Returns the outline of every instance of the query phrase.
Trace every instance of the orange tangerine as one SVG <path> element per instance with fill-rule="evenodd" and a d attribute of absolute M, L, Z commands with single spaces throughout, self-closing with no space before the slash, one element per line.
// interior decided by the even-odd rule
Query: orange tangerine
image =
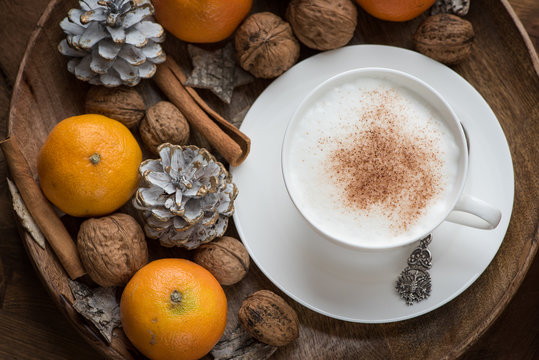
<path fill-rule="evenodd" d="M 202 43 L 208 43 L 217 42 L 225 39 L 231 35 L 250 11 L 252 4 L 252 0 L 152 0 L 155 10 L 155 16 L 159 23 L 168 31 L 181 40 L 189 42 Z"/>
<path fill-rule="evenodd" d="M 366 12 L 375 17 L 384 20 L 399 22 L 407 21 L 413 19 L 421 14 L 434 4 L 435 0 L 355 0 Z"/>
<path fill-rule="evenodd" d="M 38 158 L 38 174 L 41 187 L 46 197 L 61 210 L 70 215 L 77 216 L 99 216 L 113 212 L 129 200 L 138 186 L 139 181 L 138 168 L 142 160 L 142 152 L 136 140 L 128 129 L 122 123 L 101 115 L 87 114 L 65 119 L 56 125 L 48 136 L 40 151 Z"/>
<path fill-rule="evenodd" d="M 120 305 L 122 326 L 127 336 L 136 348 L 152 360 L 191 360 L 201 358 L 212 349 L 224 332 L 227 316 L 227 301 L 223 289 L 211 273 L 201 266 L 185 259 L 161 259 L 152 262 L 140 269 L 127 284 L 122 295 Z"/>

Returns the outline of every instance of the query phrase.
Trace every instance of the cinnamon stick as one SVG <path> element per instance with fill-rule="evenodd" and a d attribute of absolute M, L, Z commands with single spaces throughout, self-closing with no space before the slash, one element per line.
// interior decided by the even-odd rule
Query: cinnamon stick
<path fill-rule="evenodd" d="M 85 271 L 80 261 L 77 249 L 73 240 L 67 231 L 65 227 L 33 178 L 28 165 L 24 157 L 14 136 L 12 136 L 0 142 L 0 146 L 4 153 L 10 173 L 28 210 L 71 279 L 75 279 L 84 275 Z"/>
<path fill-rule="evenodd" d="M 229 123 L 203 101 L 194 89 L 183 85 L 186 78 L 181 69 L 172 58 L 168 57 L 166 61 L 158 67 L 154 80 L 171 102 L 175 104 L 185 116 L 193 128 L 202 134 L 215 149 L 233 166 L 237 166 L 243 162 L 247 156 L 250 150 L 250 139 Z"/>

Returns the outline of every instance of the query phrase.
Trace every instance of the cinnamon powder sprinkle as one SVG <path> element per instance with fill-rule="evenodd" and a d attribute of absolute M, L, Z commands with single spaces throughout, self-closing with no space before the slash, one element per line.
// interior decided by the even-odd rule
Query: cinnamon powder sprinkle
<path fill-rule="evenodd" d="M 430 202 L 443 190 L 441 170 L 443 164 L 439 152 L 432 139 L 425 135 L 426 128 L 415 129 L 412 133 L 404 130 L 402 114 L 403 104 L 397 102 L 395 91 L 373 91 L 371 95 L 382 96 L 382 101 L 373 104 L 360 117 L 358 124 L 350 129 L 347 136 L 334 137 L 330 136 L 320 139 L 318 147 L 322 148 L 329 144 L 335 147 L 329 157 L 330 180 L 335 184 L 337 189 L 342 189 L 341 197 L 344 205 L 352 210 L 367 212 L 375 208 L 380 209 L 390 220 L 394 231 L 405 231 L 424 214 Z"/>

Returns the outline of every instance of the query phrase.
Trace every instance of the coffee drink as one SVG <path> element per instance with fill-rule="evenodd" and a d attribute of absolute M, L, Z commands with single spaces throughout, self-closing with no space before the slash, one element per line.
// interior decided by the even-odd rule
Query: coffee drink
<path fill-rule="evenodd" d="M 287 154 L 287 187 L 294 189 L 293 201 L 306 218 L 325 234 L 349 243 L 378 244 L 395 242 L 425 235 L 440 223 L 453 205 L 455 185 L 458 181 L 460 149 L 453 134 L 438 111 L 414 91 L 383 77 L 366 75 L 320 91 L 309 107 L 300 113 L 292 133 Z"/>

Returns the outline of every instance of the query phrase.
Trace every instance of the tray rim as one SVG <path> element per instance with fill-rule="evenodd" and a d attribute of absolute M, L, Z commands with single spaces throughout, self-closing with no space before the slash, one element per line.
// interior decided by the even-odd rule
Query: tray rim
<path fill-rule="evenodd" d="M 47 275 L 44 268 L 40 267 L 38 259 L 33 258 L 38 247 L 29 234 L 23 230 L 17 217 L 17 226 L 26 251 L 35 270 L 40 280 L 58 308 L 76 330 L 97 352 L 110 359 L 135 359 L 129 354 L 121 354 L 102 340 L 89 328 L 74 320 L 79 316 L 63 296 L 47 279 Z M 507 289 L 499 299 L 496 308 L 481 322 L 474 335 L 453 347 L 452 351 L 448 352 L 446 358 L 456 358 L 464 354 L 490 327 L 498 317 L 502 314 L 522 283 L 531 266 L 539 248 L 539 242 L 532 239 L 529 251 L 516 275 L 508 285 Z M 8 115 L 8 137 L 12 135 L 15 106 L 21 96 L 21 85 L 24 81 L 25 69 L 35 47 L 52 12 L 66 0 L 51 0 L 47 5 L 31 34 L 18 70 L 13 88 Z M 533 67 L 537 76 L 539 77 L 539 56 L 526 30 L 508 0 L 498 0 L 502 5 L 516 27 L 527 50 Z M 58 262 L 48 243 L 46 248 Z M 538 237 L 539 233 L 535 231 L 534 237 Z"/>

